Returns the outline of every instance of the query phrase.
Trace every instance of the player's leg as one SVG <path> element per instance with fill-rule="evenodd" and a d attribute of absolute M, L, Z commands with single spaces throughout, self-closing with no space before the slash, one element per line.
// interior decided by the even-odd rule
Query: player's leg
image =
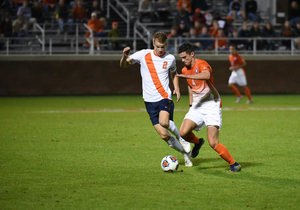
<path fill-rule="evenodd" d="M 236 103 L 239 103 L 243 97 L 243 96 L 239 91 L 237 87 L 234 85 L 236 84 L 230 83 L 228 85 L 231 89 L 234 94 L 238 97 L 236 101 Z"/>
<path fill-rule="evenodd" d="M 248 100 L 247 101 L 248 104 L 252 103 L 251 91 L 250 90 L 247 85 L 245 86 L 243 86 L 244 91 L 247 96 Z"/>
<path fill-rule="evenodd" d="M 191 160 L 190 157 L 192 152 L 186 153 L 183 147 L 173 135 L 169 134 L 169 133 L 166 128 L 163 127 L 159 124 L 155 124 L 154 127 L 163 140 L 165 140 L 169 146 L 181 153 L 183 154 L 185 161 L 185 166 L 191 166 L 193 165 Z"/>
<path fill-rule="evenodd" d="M 179 131 L 175 124 L 173 120 L 174 106 L 174 105 L 173 101 L 165 99 L 160 102 L 159 111 L 160 109 L 159 116 L 159 124 L 164 127 L 168 129 L 171 133 L 175 135 L 182 145 L 187 154 L 188 153 L 189 153 L 191 149 L 190 143 L 185 141 L 183 138 L 181 138 Z"/>
<path fill-rule="evenodd" d="M 185 118 L 181 126 L 180 131 L 180 135 L 187 141 L 191 143 L 194 143 L 194 147 L 192 151 L 192 157 L 195 158 L 199 153 L 200 148 L 201 148 L 204 143 L 204 139 L 202 138 L 199 139 L 192 131 L 198 126 L 195 122 L 187 118 Z"/>
<path fill-rule="evenodd" d="M 207 135 L 208 141 L 210 145 L 219 155 L 221 157 L 230 164 L 230 170 L 234 172 L 239 171 L 241 168 L 241 166 L 237 163 L 231 155 L 228 150 L 223 144 L 219 143 L 219 139 L 218 141 L 219 135 L 219 131 L 217 126 L 209 126 L 207 129 Z"/>
<path fill-rule="evenodd" d="M 236 103 L 239 103 L 240 101 L 243 97 L 235 85 L 236 82 L 237 84 L 238 77 L 237 72 L 232 72 L 230 76 L 228 81 L 228 85 L 231 89 L 234 94 L 238 97 L 236 101 Z"/>

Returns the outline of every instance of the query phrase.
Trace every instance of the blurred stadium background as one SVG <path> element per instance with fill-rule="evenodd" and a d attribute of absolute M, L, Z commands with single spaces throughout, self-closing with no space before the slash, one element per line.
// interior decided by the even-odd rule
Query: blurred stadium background
<path fill-rule="evenodd" d="M 98 0 L 98 6 L 106 23 L 103 32 L 108 33 L 111 29 L 112 22 L 117 22 L 121 34 L 119 38 L 119 48 L 114 48 L 111 41 L 117 38 L 86 36 L 86 32 L 92 29 L 85 22 L 73 24 L 73 29 L 61 31 L 57 22 L 55 12 L 44 17 L 43 23 L 34 23 L 28 27 L 28 36 L 24 37 L 2 36 L 0 40 L 1 47 L 0 54 L 0 95 L 5 96 L 57 95 L 137 94 L 141 93 L 141 84 L 138 64 L 129 69 L 123 70 L 119 69 L 119 60 L 124 46 L 130 46 L 133 52 L 146 48 L 152 48 L 152 35 L 157 31 L 164 31 L 169 35 L 177 14 L 177 0 L 168 0 L 169 6 L 169 12 L 168 19 L 163 22 L 159 20 L 153 21 L 146 17 L 142 23 L 139 19 L 139 0 Z M 285 38 L 280 35 L 285 21 L 288 20 L 290 6 L 292 1 L 270 0 L 256 0 L 258 6 L 259 26 L 262 30 L 267 23 L 272 23 L 277 37 L 251 37 L 253 44 L 252 49 L 242 49 L 238 52 L 243 55 L 247 63 L 246 70 L 249 84 L 254 94 L 286 93 L 297 94 L 300 88 L 300 50 L 297 45 L 298 37 Z M 198 58 L 207 60 L 213 68 L 217 87 L 221 93 L 230 93 L 227 82 L 230 73 L 228 69 L 229 65 L 227 48 L 220 48 L 216 46 L 210 50 L 197 50 Z M 201 5 L 201 13 L 212 15 L 206 18 L 219 16 L 219 20 L 226 20 L 229 10 L 229 0 L 191 0 L 192 12 Z M 13 6 L 8 10 L 2 6 L 1 11 L 2 21 L 8 16 L 12 23 L 17 18 L 17 9 Z M 170 38 L 174 44 L 174 49 L 167 50 L 177 56 L 177 64 L 180 72 L 182 65 L 175 49 L 181 41 L 180 37 Z M 276 46 L 272 49 L 257 48 L 256 42 L 265 40 L 273 40 Z M 238 18 L 236 22 L 232 23 L 234 28 L 241 30 L 244 19 Z M 83 4 L 89 13 L 93 0 L 84 0 Z M 71 13 L 74 2 L 65 0 Z M 96 39 L 100 45 L 99 51 L 94 45 Z M 228 44 L 233 39 L 229 34 L 226 38 Z M 248 27 L 251 28 L 253 21 L 248 19 Z M 186 84 L 181 84 L 182 91 L 186 91 Z M 288 41 L 291 45 L 285 46 L 282 41 Z M 241 0 L 242 8 L 247 0 Z M 216 41 L 218 38 L 213 37 L 208 39 Z M 13 5 L 15 1 L 2 1 L 9 2 Z M 29 1 L 29 6 L 35 3 Z M 184 39 L 191 42 L 190 38 Z M 241 40 L 244 38 L 235 38 Z"/>

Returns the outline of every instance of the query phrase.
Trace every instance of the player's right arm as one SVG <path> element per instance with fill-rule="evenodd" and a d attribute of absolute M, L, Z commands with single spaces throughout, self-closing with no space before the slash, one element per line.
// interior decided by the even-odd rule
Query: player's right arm
<path fill-rule="evenodd" d="M 127 48 L 124 48 L 122 57 L 120 61 L 120 66 L 121 68 L 125 68 L 132 64 L 130 57 L 128 57 L 130 51 L 130 47 L 125 47 Z"/>

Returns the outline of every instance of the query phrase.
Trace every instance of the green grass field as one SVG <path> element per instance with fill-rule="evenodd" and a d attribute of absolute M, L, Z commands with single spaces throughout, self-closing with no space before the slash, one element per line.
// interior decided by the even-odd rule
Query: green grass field
<path fill-rule="evenodd" d="M 233 156 L 242 166 L 241 173 L 228 173 L 229 165 L 205 142 L 198 157 L 193 160 L 194 166 L 190 168 L 184 166 L 183 156 L 171 148 L 158 137 L 144 108 L 144 104 L 141 96 L 101 96 L 55 97 L 8 97 L 0 98 L 0 209 L 205 209 L 300 209 L 300 139 L 299 135 L 300 103 L 300 95 L 253 95 L 254 103 L 250 105 L 245 104 L 245 97 L 240 104 L 235 104 L 236 97 L 226 94 L 223 98 L 223 126 L 220 132 L 220 142 L 225 145 Z M 160 167 L 160 160 L 167 155 L 173 155 L 179 159 L 180 165 L 177 173 L 164 173 Z M 175 103 L 175 123 L 179 129 L 183 118 L 188 109 L 188 99 L 185 94 L 179 103 Z M 202 129 L 196 136 L 206 138 L 206 129 Z"/>

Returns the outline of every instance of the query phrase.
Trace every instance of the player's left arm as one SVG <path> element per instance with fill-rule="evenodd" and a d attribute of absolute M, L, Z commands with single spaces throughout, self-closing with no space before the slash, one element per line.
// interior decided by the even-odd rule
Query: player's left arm
<path fill-rule="evenodd" d="M 206 70 L 202 71 L 200 72 L 202 73 L 190 75 L 178 74 L 175 76 L 187 79 L 202 80 L 206 80 L 210 79 L 211 73 L 209 70 Z"/>
<path fill-rule="evenodd" d="M 178 103 L 180 99 L 180 95 L 179 80 L 177 76 L 176 77 L 177 73 L 176 71 L 172 72 L 171 71 L 171 75 L 173 82 L 174 89 L 173 94 L 176 94 L 177 96 L 177 101 Z"/>

